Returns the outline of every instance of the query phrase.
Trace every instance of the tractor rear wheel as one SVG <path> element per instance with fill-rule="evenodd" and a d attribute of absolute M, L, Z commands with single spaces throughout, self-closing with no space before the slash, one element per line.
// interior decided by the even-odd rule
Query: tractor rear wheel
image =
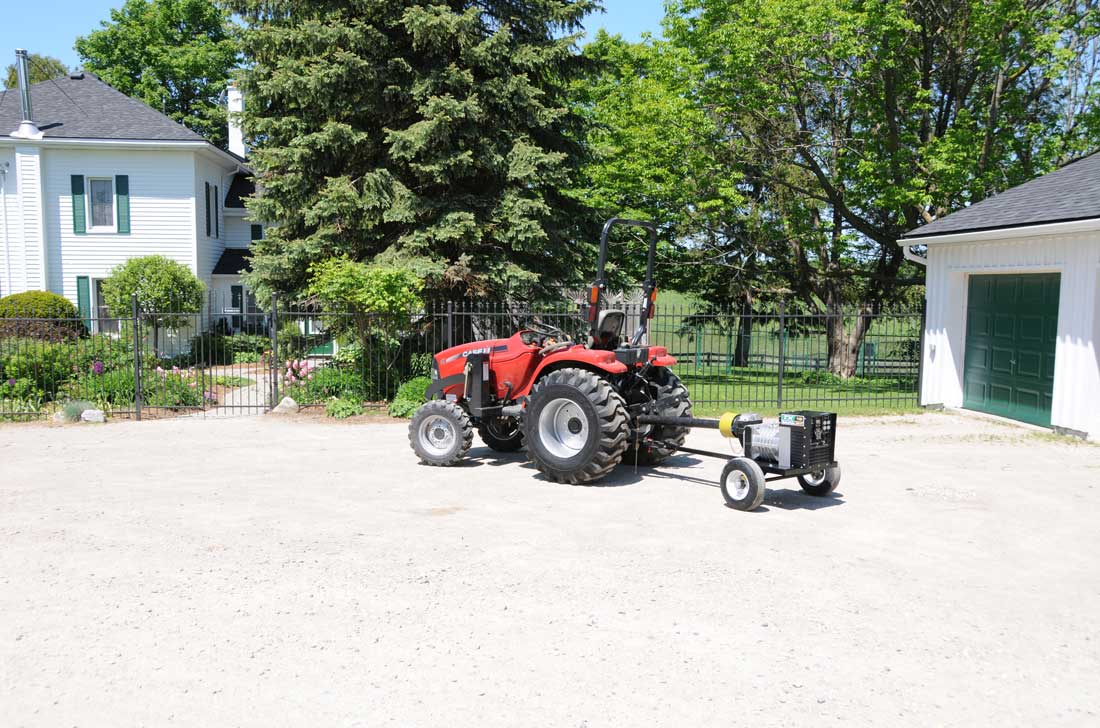
<path fill-rule="evenodd" d="M 478 433 L 483 442 L 492 450 L 500 452 L 513 452 L 520 449 L 523 445 L 523 434 L 519 423 L 515 417 L 497 417 L 482 421 L 478 428 Z"/>
<path fill-rule="evenodd" d="M 607 475 L 620 461 L 627 445 L 627 420 L 624 400 L 607 382 L 593 372 L 576 368 L 568 368 L 552 372 L 535 384 L 531 392 L 522 423 L 529 458 L 543 474 L 555 481 L 569 483 L 591 483 Z"/>
<path fill-rule="evenodd" d="M 444 400 L 432 400 L 420 406 L 414 414 L 409 426 L 409 438 L 411 446 L 422 462 L 428 465 L 439 466 L 449 466 L 457 463 L 464 458 L 472 443 L 473 432 L 469 416 L 458 404 Z"/>
<path fill-rule="evenodd" d="M 655 466 L 675 453 L 675 449 L 657 444 L 649 444 L 643 441 L 650 438 L 675 445 L 683 445 L 690 428 L 667 425 L 656 425 L 638 429 L 631 432 L 630 444 L 624 458 L 624 463 L 648 466 Z M 689 393 L 686 387 L 676 375 L 667 368 L 659 368 L 654 371 L 649 380 L 655 389 L 657 399 L 676 398 L 660 408 L 654 414 L 665 417 L 690 417 L 692 406 Z"/>

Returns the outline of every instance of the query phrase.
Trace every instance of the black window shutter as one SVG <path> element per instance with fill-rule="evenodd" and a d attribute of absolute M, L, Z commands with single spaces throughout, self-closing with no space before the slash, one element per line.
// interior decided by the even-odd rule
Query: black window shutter
<path fill-rule="evenodd" d="M 204 182 L 205 188 L 204 198 L 205 204 L 205 233 L 208 238 L 211 232 L 210 205 L 210 185 L 208 182 Z"/>
<path fill-rule="evenodd" d="M 214 237 L 219 239 L 220 235 L 220 226 L 219 203 L 219 190 L 218 186 L 214 186 L 214 228 L 215 232 Z"/>

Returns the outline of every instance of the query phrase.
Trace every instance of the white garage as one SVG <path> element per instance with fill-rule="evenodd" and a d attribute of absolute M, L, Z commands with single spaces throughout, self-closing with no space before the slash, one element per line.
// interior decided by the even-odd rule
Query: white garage
<path fill-rule="evenodd" d="M 922 405 L 972 409 L 1052 428 L 1067 433 L 1100 440 L 1100 156 L 1100 152 L 918 228 L 899 241 L 911 258 L 919 256 L 923 245 L 927 269 L 926 316 L 920 397 Z"/>

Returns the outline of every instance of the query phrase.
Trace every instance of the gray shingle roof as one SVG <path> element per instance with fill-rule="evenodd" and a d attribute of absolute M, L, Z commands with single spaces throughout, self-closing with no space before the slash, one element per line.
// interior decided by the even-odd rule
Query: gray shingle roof
<path fill-rule="evenodd" d="M 203 137 L 145 104 L 114 89 L 89 72 L 74 77 L 64 76 L 30 86 L 32 112 L 36 123 L 46 138 L 61 138 L 175 141 L 204 141 Z M 15 88 L 0 94 L 0 136 L 4 136 L 17 129 L 22 117 L 19 95 Z"/>
<path fill-rule="evenodd" d="M 1063 222 L 1100 217 L 1100 153 L 1095 153 L 1047 174 L 1019 185 L 910 231 L 903 239 L 907 240 L 939 235 L 1058 222 Z"/>

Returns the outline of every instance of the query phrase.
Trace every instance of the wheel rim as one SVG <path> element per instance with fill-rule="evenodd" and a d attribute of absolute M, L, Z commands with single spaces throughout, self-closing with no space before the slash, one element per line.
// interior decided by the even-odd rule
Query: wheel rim
<path fill-rule="evenodd" d="M 517 436 L 518 432 L 518 424 L 513 418 L 495 418 L 486 423 L 487 430 L 492 436 L 502 440 L 509 440 Z"/>
<path fill-rule="evenodd" d="M 575 402 L 566 398 L 558 398 L 548 403 L 543 409 L 539 417 L 539 435 L 544 446 L 554 456 L 563 459 L 571 458 L 581 452 L 587 444 L 589 430 L 587 417 L 581 407 Z"/>
<path fill-rule="evenodd" d="M 445 455 L 449 453 L 457 440 L 457 434 L 454 424 L 448 419 L 439 415 L 433 415 L 426 418 L 420 426 L 420 441 L 425 450 L 435 455 Z"/>
<path fill-rule="evenodd" d="M 826 474 L 824 470 L 812 473 L 806 474 L 804 478 L 806 484 L 812 486 L 819 486 L 824 484 L 826 478 Z"/>
<path fill-rule="evenodd" d="M 748 496 L 750 488 L 749 480 L 746 474 L 740 471 L 734 470 L 731 473 L 727 482 L 727 489 L 734 500 L 743 500 Z"/>

